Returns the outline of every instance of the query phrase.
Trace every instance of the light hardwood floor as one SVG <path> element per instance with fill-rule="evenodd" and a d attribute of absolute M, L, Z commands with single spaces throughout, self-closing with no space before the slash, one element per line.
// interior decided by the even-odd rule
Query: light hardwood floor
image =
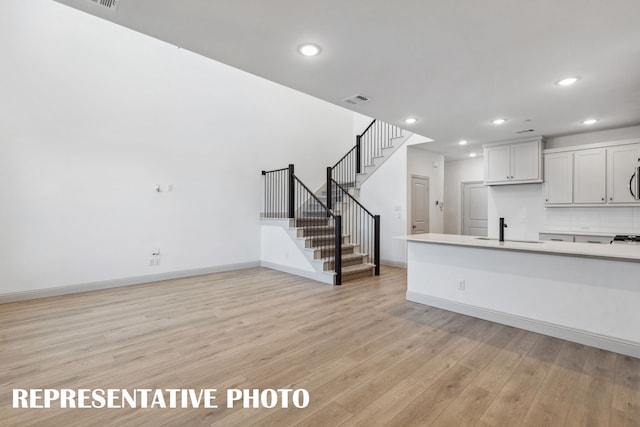
<path fill-rule="evenodd" d="M 91 426 L 95 425 L 146 426 L 236 425 L 285 426 L 389 425 L 394 426 L 640 426 L 640 360 L 405 301 L 406 278 L 404 269 L 384 268 L 382 276 L 345 283 L 342 287 L 333 287 L 266 269 L 258 268 L 122 288 L 0 305 L 0 426 Z M 218 388 L 306 388 L 312 401 L 307 409 L 226 409 L 224 392 L 217 393 L 219 409 L 89 409 L 75 410 L 11 409 L 12 388 Z"/>

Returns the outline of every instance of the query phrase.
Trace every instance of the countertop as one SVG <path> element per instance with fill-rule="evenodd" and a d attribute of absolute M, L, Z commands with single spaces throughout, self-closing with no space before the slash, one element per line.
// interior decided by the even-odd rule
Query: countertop
<path fill-rule="evenodd" d="M 496 239 L 488 240 L 472 236 L 427 233 L 403 236 L 397 237 L 410 242 L 463 246 L 484 249 L 504 250 L 544 254 L 581 257 L 623 261 L 640 262 L 640 245 L 626 244 L 602 244 L 544 241 L 510 241 L 500 242 Z"/>

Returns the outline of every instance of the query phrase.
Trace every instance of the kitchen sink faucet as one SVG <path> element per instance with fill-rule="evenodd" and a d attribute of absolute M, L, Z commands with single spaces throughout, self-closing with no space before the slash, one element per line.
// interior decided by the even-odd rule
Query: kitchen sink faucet
<path fill-rule="evenodd" d="M 499 219 L 499 240 L 500 242 L 504 242 L 504 229 L 507 228 L 507 224 L 504 222 L 504 218 L 502 217 L 500 218 Z"/>

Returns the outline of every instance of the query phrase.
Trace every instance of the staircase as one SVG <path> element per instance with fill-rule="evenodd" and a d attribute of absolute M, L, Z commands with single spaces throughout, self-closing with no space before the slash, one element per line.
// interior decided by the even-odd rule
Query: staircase
<path fill-rule="evenodd" d="M 398 149 L 407 141 L 412 134 L 396 126 L 373 119 L 364 132 L 356 137 L 356 145 L 332 167 L 331 177 L 353 195 L 358 196 L 359 190 L 364 182 Z"/>
<path fill-rule="evenodd" d="M 314 193 L 295 176 L 293 164 L 286 168 L 263 172 L 265 197 L 261 217 L 272 225 L 277 224 L 282 227 L 309 262 L 309 266 L 293 271 L 287 268 L 283 270 L 328 283 L 339 285 L 346 281 L 380 274 L 380 217 L 369 212 L 357 199 L 361 184 L 394 152 L 409 138 L 410 134 L 405 136 L 399 127 L 374 120 L 356 139 L 356 145 L 332 167 L 326 167 L 326 183 Z"/>
<path fill-rule="evenodd" d="M 335 261 L 335 226 L 330 226 L 327 219 L 314 219 L 310 217 L 304 217 L 293 220 L 293 227 L 296 231 L 297 237 L 304 240 L 304 247 L 310 254 L 314 261 L 321 263 L 322 272 L 331 272 L 335 271 L 336 262 Z M 368 255 L 361 252 L 361 248 L 359 244 L 350 242 L 350 235 L 343 234 L 341 241 L 341 262 L 342 270 L 341 275 L 342 282 L 368 276 L 372 276 L 375 266 L 368 263 Z"/>

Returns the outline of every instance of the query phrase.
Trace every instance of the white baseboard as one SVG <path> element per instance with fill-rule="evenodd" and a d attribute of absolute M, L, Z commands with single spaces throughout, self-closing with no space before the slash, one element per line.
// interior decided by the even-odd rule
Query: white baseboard
<path fill-rule="evenodd" d="M 332 274 L 323 272 L 309 271 L 274 263 L 266 261 L 262 261 L 260 266 L 283 272 L 307 278 L 324 283 L 333 285 L 333 280 L 334 278 Z"/>
<path fill-rule="evenodd" d="M 221 272 L 251 268 L 260 266 L 260 261 L 253 261 L 244 263 L 230 264 L 203 268 L 184 270 L 155 274 L 87 283 L 19 292 L 0 294 L 0 304 L 69 294 L 134 285 L 166 280 L 189 277 Z"/>
<path fill-rule="evenodd" d="M 640 358 L 640 343 L 620 339 L 538 320 L 519 316 L 448 300 L 408 291 L 405 298 L 410 301 L 455 312 L 474 317 L 495 322 L 578 343 L 618 353 Z"/>
<path fill-rule="evenodd" d="M 406 269 L 407 267 L 407 263 L 405 262 L 381 259 L 380 263 L 381 265 L 393 267 Z"/>

